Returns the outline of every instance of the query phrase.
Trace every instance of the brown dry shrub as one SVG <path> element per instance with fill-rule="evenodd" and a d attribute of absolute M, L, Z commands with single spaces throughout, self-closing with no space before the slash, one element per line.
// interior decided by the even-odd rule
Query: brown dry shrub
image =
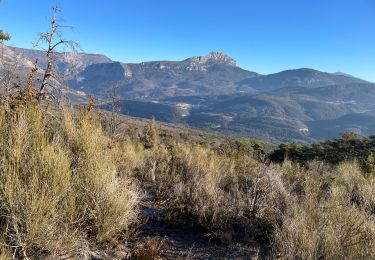
<path fill-rule="evenodd" d="M 298 202 L 291 205 L 283 216 L 282 224 L 277 226 L 275 234 L 273 247 L 275 254 L 279 254 L 284 259 L 373 259 L 375 255 L 375 226 L 372 213 L 367 210 L 366 196 L 374 196 L 367 194 L 373 182 L 365 179 L 359 169 L 357 163 L 345 162 L 338 166 L 334 172 L 326 172 L 323 176 L 310 171 L 305 180 L 303 197 L 299 198 Z M 331 182 L 327 183 L 325 174 L 331 177 Z"/>
<path fill-rule="evenodd" d="M 118 238 L 127 237 L 127 231 L 137 218 L 138 191 L 129 178 L 119 176 L 113 151 L 106 146 L 106 140 L 96 120 L 85 116 L 74 117 L 69 113 L 64 113 L 63 119 L 48 119 L 36 106 L 23 106 L 16 110 L 6 111 L 0 108 L 0 213 L 1 217 L 0 226 L 1 233 L 0 238 L 1 247 L 0 251 L 2 255 L 11 252 L 18 257 L 26 257 L 39 258 L 47 256 L 57 256 L 75 251 L 81 240 L 88 240 L 92 246 L 106 245 Z"/>
<path fill-rule="evenodd" d="M 185 145 L 181 145 L 174 150 L 170 167 L 169 178 L 172 188 L 168 190 L 170 198 L 169 211 L 171 220 L 180 219 L 194 219 L 198 224 L 207 228 L 210 233 L 229 242 L 238 239 L 248 241 L 255 238 L 268 240 L 268 235 L 273 224 L 281 221 L 280 216 L 287 206 L 290 195 L 283 185 L 280 166 L 275 165 L 267 166 L 256 161 L 248 156 L 238 160 L 223 157 L 205 148 L 197 146 L 193 147 Z"/>
<path fill-rule="evenodd" d="M 161 259 L 160 256 L 162 253 L 164 249 L 163 250 L 166 240 L 166 238 L 153 237 L 148 237 L 134 249 L 134 251 L 131 257 L 131 259 L 138 260 L 144 260 Z"/>

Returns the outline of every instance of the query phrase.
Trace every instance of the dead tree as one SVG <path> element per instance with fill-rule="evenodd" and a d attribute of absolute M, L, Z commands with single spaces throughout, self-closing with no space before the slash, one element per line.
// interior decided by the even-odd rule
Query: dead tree
<path fill-rule="evenodd" d="M 39 92 L 42 96 L 47 86 L 51 85 L 52 80 L 57 80 L 56 75 L 58 74 L 55 62 L 54 61 L 54 56 L 55 52 L 63 47 L 68 48 L 70 52 L 75 52 L 79 47 L 77 43 L 73 41 L 64 39 L 62 35 L 62 29 L 66 28 L 73 29 L 72 26 L 63 25 L 58 22 L 57 16 L 60 11 L 60 9 L 56 6 L 52 8 L 53 14 L 51 20 L 50 28 L 49 32 L 40 33 L 38 41 L 35 45 L 41 48 L 40 44 L 46 44 L 47 48 L 45 49 L 47 61 L 47 64 L 42 77 Z"/>
<path fill-rule="evenodd" d="M 118 84 L 114 84 L 111 88 L 109 92 L 109 98 L 111 105 L 111 113 L 109 125 L 110 134 L 112 138 L 116 136 L 115 135 L 117 131 L 117 129 L 121 123 L 119 119 L 120 107 L 119 101 L 119 97 L 117 94 Z"/>

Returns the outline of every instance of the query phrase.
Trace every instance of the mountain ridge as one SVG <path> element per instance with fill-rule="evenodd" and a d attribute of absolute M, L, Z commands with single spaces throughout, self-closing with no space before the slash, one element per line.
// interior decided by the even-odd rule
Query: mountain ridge
<path fill-rule="evenodd" d="M 248 136 L 268 141 L 287 141 L 310 142 L 348 130 L 355 130 L 361 134 L 371 134 L 372 125 L 356 125 L 363 121 L 357 120 L 363 112 L 370 118 L 375 115 L 375 84 L 363 80 L 344 73 L 329 73 L 309 68 L 290 69 L 266 75 L 240 68 L 234 59 L 222 52 L 211 52 L 206 55 L 190 57 L 180 61 L 153 61 L 137 63 L 125 63 L 111 60 L 103 55 L 80 54 L 75 57 L 80 65 L 76 75 L 69 75 L 68 84 L 73 96 L 80 96 L 80 103 L 84 100 L 82 95 L 92 95 L 104 101 L 103 108 L 112 109 L 108 98 L 115 89 L 121 113 L 144 118 L 155 118 L 162 121 L 186 124 L 190 126 L 228 133 Z M 30 59 L 40 56 L 43 52 L 13 48 L 11 53 L 25 55 Z M 63 54 L 57 54 L 60 69 L 64 70 L 68 65 L 63 58 Z M 348 120 L 343 120 L 339 118 L 353 118 L 354 125 L 348 124 Z M 26 63 L 27 71 L 32 63 L 29 59 Z M 337 124 L 331 128 L 326 124 Z"/>
<path fill-rule="evenodd" d="M 54 55 L 58 66 L 61 69 L 68 67 L 68 63 L 76 68 L 78 72 L 90 65 L 98 63 L 108 63 L 113 62 L 111 59 L 104 55 L 100 54 L 93 54 L 82 52 L 73 53 L 71 52 L 55 52 Z M 37 60 L 40 67 L 44 69 L 47 63 L 47 59 L 44 51 L 40 50 L 31 49 L 23 48 L 8 46 L 8 48 L 17 53 L 21 55 L 29 60 L 33 63 Z"/>

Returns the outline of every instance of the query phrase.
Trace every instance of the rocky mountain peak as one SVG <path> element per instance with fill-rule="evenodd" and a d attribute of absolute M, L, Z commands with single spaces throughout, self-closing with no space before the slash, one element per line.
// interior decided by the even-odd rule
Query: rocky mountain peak
<path fill-rule="evenodd" d="M 209 66 L 213 65 L 220 64 L 236 67 L 236 61 L 232 58 L 226 54 L 221 52 L 210 52 L 208 55 L 204 56 L 194 56 L 184 61 L 188 63 L 188 69 L 191 70 L 206 70 Z"/>
<path fill-rule="evenodd" d="M 210 61 L 214 61 L 220 63 L 224 63 L 232 66 L 236 66 L 236 61 L 232 58 L 226 54 L 222 52 L 210 52 L 205 58 Z"/>

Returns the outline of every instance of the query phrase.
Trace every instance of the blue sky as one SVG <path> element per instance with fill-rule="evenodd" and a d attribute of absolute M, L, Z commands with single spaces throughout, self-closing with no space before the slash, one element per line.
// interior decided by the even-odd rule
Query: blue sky
<path fill-rule="evenodd" d="M 30 48 L 38 33 L 47 29 L 51 6 L 59 4 L 66 24 L 75 25 L 75 32 L 67 34 L 68 38 L 76 40 L 86 52 L 105 54 L 115 60 L 126 62 L 136 62 L 154 60 L 181 60 L 194 55 L 204 55 L 212 50 L 225 52 L 236 60 L 241 67 L 266 74 L 292 68 L 309 67 L 330 72 L 343 71 L 375 82 L 375 0 L 192 0 L 86 0 L 40 0 L 36 1 L 18 0 L 4 0 L 0 7 L 0 27 L 14 36 L 9 44 L 15 46 Z"/>

